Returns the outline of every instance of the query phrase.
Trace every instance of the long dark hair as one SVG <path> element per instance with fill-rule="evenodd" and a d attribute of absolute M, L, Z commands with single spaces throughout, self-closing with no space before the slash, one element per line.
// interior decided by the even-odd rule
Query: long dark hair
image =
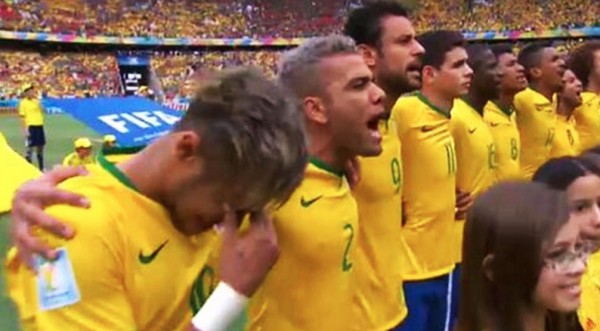
<path fill-rule="evenodd" d="M 532 299 L 543 264 L 542 245 L 554 238 L 559 229 L 569 220 L 569 207 L 566 195 L 563 191 L 552 189 L 545 184 L 522 182 L 509 182 L 494 186 L 477 199 L 468 214 L 464 232 L 461 289 L 461 298 L 457 328 L 458 331 L 524 331 L 521 319 L 521 312 L 533 305 Z M 561 331 L 572 330 L 566 316 L 548 312 L 546 331 Z"/>

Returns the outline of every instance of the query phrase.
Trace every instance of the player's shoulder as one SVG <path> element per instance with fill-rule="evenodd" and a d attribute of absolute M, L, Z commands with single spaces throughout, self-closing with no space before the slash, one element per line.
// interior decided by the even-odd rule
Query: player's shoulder
<path fill-rule="evenodd" d="M 487 122 L 488 118 L 492 118 L 496 116 L 500 113 L 500 109 L 499 108 L 494 102 L 490 101 L 488 101 L 484 107 L 484 113 L 483 111 L 484 118 Z"/>
<path fill-rule="evenodd" d="M 416 91 L 415 92 L 407 93 L 398 98 L 393 108 L 395 108 L 404 109 L 405 107 L 418 105 L 423 103 L 422 102 L 420 97 L 419 99 L 419 93 L 420 92 Z"/>
<path fill-rule="evenodd" d="M 88 170 L 88 174 L 81 176 L 77 176 L 70 178 L 59 184 L 59 187 L 63 189 L 79 193 L 80 192 L 93 193 L 101 195 L 109 195 L 104 192 L 114 190 L 116 185 L 117 181 L 101 167 L 96 165 L 90 165 L 85 168 Z M 67 158 L 76 157 L 76 153 L 73 152 L 67 156 Z"/>
<path fill-rule="evenodd" d="M 427 113 L 429 107 L 420 94 L 420 92 L 413 92 L 402 96 L 398 99 L 392 109 L 392 113 L 397 123 L 398 128 L 402 131 L 402 128 L 410 125 L 413 121 L 417 121 L 422 116 Z"/>
<path fill-rule="evenodd" d="M 117 214 L 121 208 L 127 208 L 122 200 L 122 191 L 110 176 L 102 173 L 102 169 L 97 169 L 96 165 L 87 165 L 88 174 L 84 176 L 79 176 L 68 179 L 59 185 L 59 188 L 66 191 L 79 194 L 87 199 L 90 203 L 89 208 L 83 208 L 64 205 L 59 205 L 48 208 L 47 211 L 54 216 L 71 223 L 76 223 L 85 225 L 96 225 L 96 222 L 90 222 L 90 220 L 96 220 L 100 221 L 112 219 L 112 214 Z"/>
<path fill-rule="evenodd" d="M 456 99 L 453 104 L 451 111 L 451 120 L 456 120 L 463 121 L 469 119 L 470 116 L 472 112 L 469 105 L 464 101 L 460 99 Z"/>

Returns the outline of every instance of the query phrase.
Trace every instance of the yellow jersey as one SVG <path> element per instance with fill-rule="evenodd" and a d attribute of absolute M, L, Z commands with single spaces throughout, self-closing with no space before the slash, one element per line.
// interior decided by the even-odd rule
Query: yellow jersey
<path fill-rule="evenodd" d="M 23 117 L 25 122 L 26 126 L 42 126 L 44 123 L 44 111 L 39 100 L 37 99 L 30 99 L 24 98 L 19 102 L 18 107 L 18 112 L 19 116 Z"/>
<path fill-rule="evenodd" d="M 520 137 L 516 121 L 516 114 L 512 108 L 506 109 L 501 107 L 493 101 L 489 101 L 484 108 L 484 119 L 488 125 L 496 147 L 495 155 L 496 173 L 496 181 L 518 180 L 523 178 L 521 171 L 520 159 L 522 155 L 520 151 L 521 145 Z"/>
<path fill-rule="evenodd" d="M 360 226 L 358 233 L 354 277 L 356 281 L 355 289 L 356 325 L 357 329 L 367 331 L 390 330 L 399 324 L 407 314 L 402 283 L 402 256 L 406 256 L 408 248 L 401 232 L 402 208 L 402 176 L 401 147 L 394 119 L 390 119 L 380 124 L 383 151 L 378 157 L 360 158 L 361 180 L 353 192 L 358 204 Z"/>
<path fill-rule="evenodd" d="M 74 227 L 76 235 L 73 239 L 66 241 L 43 233 L 39 234 L 62 253 L 60 258 L 53 262 L 41 260 L 38 265 L 38 275 L 33 275 L 13 257 L 6 268 L 10 295 L 19 309 L 23 323 L 31 330 L 185 330 L 202 303 L 199 298 L 200 294 L 193 291 L 196 279 L 202 276 L 201 271 L 215 242 L 216 235 L 212 230 L 192 237 L 185 236 L 174 228 L 170 220 L 168 211 L 161 205 L 139 193 L 126 176 L 115 166 L 101 159 L 100 165 L 89 165 L 87 176 L 73 178 L 61 184 L 61 188 L 84 195 L 91 201 L 91 207 L 87 209 L 64 206 L 57 206 L 46 209 L 48 213 Z"/>
<path fill-rule="evenodd" d="M 556 130 L 550 154 L 551 159 L 566 156 L 575 156 L 579 154 L 580 148 L 580 141 L 578 133 L 575 127 L 576 125 L 574 117 L 567 118 L 566 116 L 561 115 L 557 115 Z"/>
<path fill-rule="evenodd" d="M 402 161 L 404 174 L 403 193 L 404 206 L 403 233 L 409 249 L 402 268 L 404 280 L 418 280 L 429 279 L 449 273 L 455 265 L 454 239 L 453 232 L 455 205 L 456 158 L 454 141 L 449 130 L 450 117 L 429 102 L 419 91 L 413 94 L 401 97 L 394 106 L 392 114 L 396 121 L 398 133 L 402 144 Z"/>
<path fill-rule="evenodd" d="M 11 209 L 12 200 L 15 192 L 26 181 L 36 178 L 41 175 L 41 172 L 35 167 L 28 162 L 12 149 L 8 144 L 1 132 L 0 135 L 0 214 L 7 212 Z"/>
<path fill-rule="evenodd" d="M 528 88 L 523 91 L 518 93 L 514 99 L 514 104 L 517 115 L 517 122 L 521 140 L 521 165 L 523 174 L 526 179 L 531 179 L 536 170 L 549 159 L 550 151 L 554 140 L 556 124 L 556 104 L 538 92 L 530 88 Z"/>
<path fill-rule="evenodd" d="M 457 164 L 456 183 L 456 187 L 464 192 L 469 192 L 474 199 L 490 187 L 495 181 L 496 157 L 496 146 L 491 132 L 484 120 L 483 116 L 474 109 L 465 101 L 461 99 L 456 99 L 451 113 L 450 130 L 455 143 Z M 455 247 L 456 260 L 458 264 L 462 261 L 462 243 L 464 224 L 464 220 L 457 220 L 454 224 Z"/>
<path fill-rule="evenodd" d="M 312 158 L 307 168 L 304 180 L 285 205 L 273 213 L 273 222 L 277 233 L 280 252 L 279 259 L 250 301 L 248 330 L 275 330 L 279 331 L 308 330 L 345 331 L 353 328 L 352 310 L 353 300 L 352 272 L 355 268 L 355 251 L 358 232 L 358 210 L 347 181 L 342 174 L 320 161 Z"/>
<path fill-rule="evenodd" d="M 588 259 L 588 267 L 582 279 L 581 286 L 582 290 L 581 299 L 581 303 L 578 314 L 581 325 L 585 331 L 600 331 L 600 252 L 597 252 Z"/>
<path fill-rule="evenodd" d="M 583 101 L 582 105 L 575 110 L 573 114 L 576 124 L 576 129 L 579 134 L 580 140 L 580 149 L 583 151 L 594 147 L 600 144 L 600 95 L 593 92 L 586 92 L 581 93 L 582 101 Z"/>
<path fill-rule="evenodd" d="M 79 166 L 83 165 L 94 164 L 95 162 L 95 158 L 91 155 L 87 157 L 81 158 L 76 152 L 72 152 L 64 158 L 62 164 L 65 166 Z"/>

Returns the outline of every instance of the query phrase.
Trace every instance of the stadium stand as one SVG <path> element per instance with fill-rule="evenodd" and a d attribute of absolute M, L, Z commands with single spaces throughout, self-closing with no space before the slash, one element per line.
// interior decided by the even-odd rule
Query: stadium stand
<path fill-rule="evenodd" d="M 6 0 L 0 3 L 0 28 L 6 30 L 80 34 L 89 35 L 178 37 L 184 36 L 225 38 L 238 37 L 303 37 L 339 31 L 347 8 L 343 0 L 316 1 L 274 0 L 239 0 L 235 1 L 215 0 L 206 1 L 176 0 L 146 0 L 142 1 L 120 0 L 26 0 L 12 1 Z M 600 8 L 594 0 L 575 0 L 569 1 L 551 0 L 537 1 L 533 0 L 511 1 L 477 1 L 470 12 L 464 0 L 422 0 L 413 15 L 418 29 L 422 31 L 434 28 L 456 29 L 466 31 L 536 30 L 599 25 Z"/>
<path fill-rule="evenodd" d="M 324 2 L 289 0 L 212 0 L 204 1 L 178 0 L 0 0 L 0 30 L 43 32 L 50 33 L 75 33 L 83 36 L 106 35 L 110 36 L 195 37 L 304 37 L 338 31 L 351 1 L 333 0 Z M 421 32 L 430 29 L 457 29 L 474 32 L 489 30 L 501 31 L 512 30 L 529 31 L 599 25 L 600 6 L 594 5 L 594 0 L 574 0 L 570 1 L 550 0 L 537 1 L 531 0 L 513 1 L 485 0 L 475 1 L 472 10 L 467 10 L 467 2 L 463 0 L 421 0 L 414 14 L 416 29 Z M 67 52 L 40 53 L 19 49 L 0 52 L 0 100 L 17 97 L 21 84 L 33 81 L 47 97 L 69 97 L 123 94 L 115 53 Z M 280 49 L 255 48 L 251 50 L 245 49 L 212 50 L 151 51 L 151 65 L 159 80 L 166 99 L 188 97 L 190 89 L 189 76 L 198 68 L 209 70 L 243 64 L 255 65 L 273 76 Z M 577 44 L 578 40 L 560 41 L 560 48 L 566 50 Z"/>

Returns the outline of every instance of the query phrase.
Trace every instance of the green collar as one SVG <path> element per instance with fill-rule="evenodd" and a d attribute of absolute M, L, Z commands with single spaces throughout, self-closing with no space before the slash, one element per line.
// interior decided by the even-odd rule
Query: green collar
<path fill-rule="evenodd" d="M 97 159 L 101 167 L 102 167 L 111 174 L 124 185 L 137 192 L 139 191 L 127 175 L 120 170 L 117 166 L 106 159 L 106 155 L 126 154 L 130 154 L 137 153 L 145 147 L 126 147 L 124 148 L 112 148 L 108 151 L 101 150 L 98 154 Z"/>
<path fill-rule="evenodd" d="M 510 117 L 514 111 L 513 107 L 509 107 L 507 108 L 503 107 L 497 102 L 492 100 L 492 103 L 505 114 Z"/>
<path fill-rule="evenodd" d="M 315 157 L 311 156 L 309 158 L 309 162 L 318 168 L 334 175 L 338 177 L 342 177 L 344 176 L 344 172 L 334 167 Z"/>
<path fill-rule="evenodd" d="M 432 109 L 437 112 L 443 115 L 444 117 L 449 118 L 450 118 L 450 112 L 447 112 L 438 107 L 431 103 L 429 99 L 427 99 L 420 91 L 416 91 L 418 92 L 415 92 L 415 96 L 416 96 L 424 103 Z"/>

